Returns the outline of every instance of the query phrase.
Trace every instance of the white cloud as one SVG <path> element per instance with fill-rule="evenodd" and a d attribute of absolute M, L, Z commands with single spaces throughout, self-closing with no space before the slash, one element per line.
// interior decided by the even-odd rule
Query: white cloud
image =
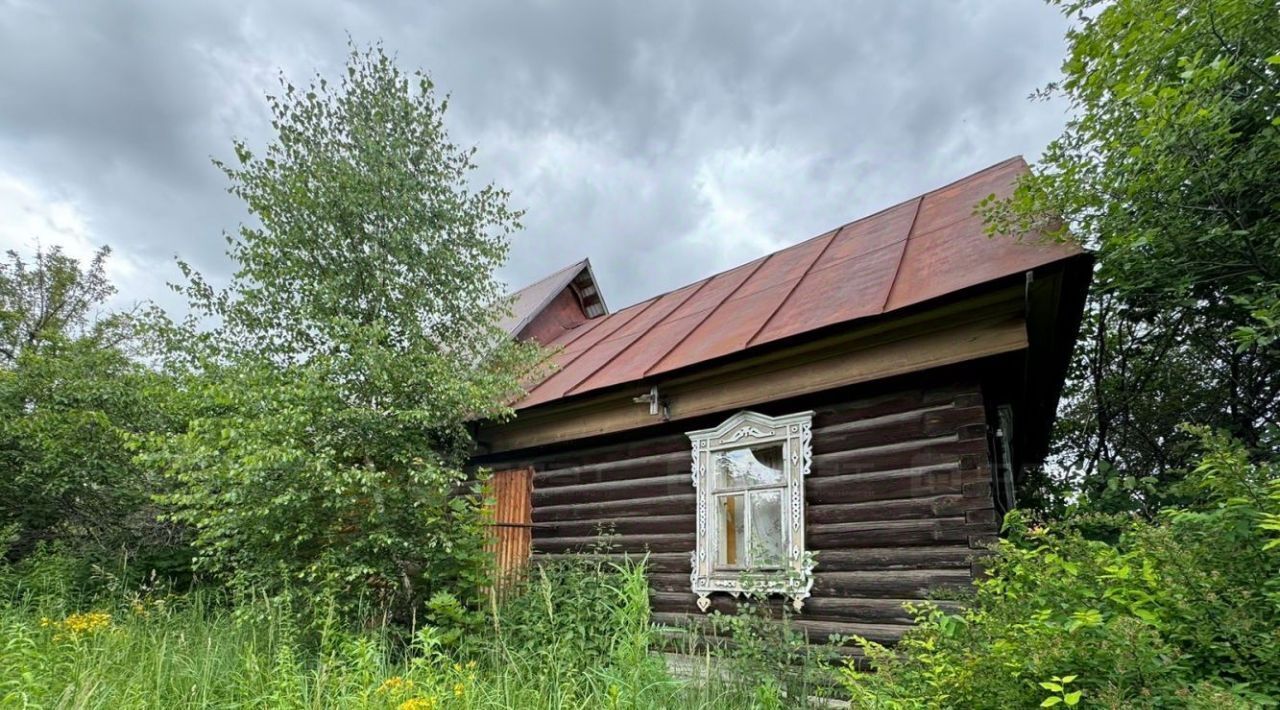
<path fill-rule="evenodd" d="M 37 250 L 58 247 L 66 254 L 83 262 L 88 262 L 105 243 L 76 201 L 67 197 L 50 195 L 12 174 L 0 172 L 0 251 L 16 251 L 23 259 L 29 259 Z M 120 309 L 128 308 L 140 300 L 153 299 L 163 302 L 172 300 L 163 280 L 156 280 L 156 266 L 126 249 L 114 248 L 106 264 L 107 276 L 120 290 L 107 307 Z"/>

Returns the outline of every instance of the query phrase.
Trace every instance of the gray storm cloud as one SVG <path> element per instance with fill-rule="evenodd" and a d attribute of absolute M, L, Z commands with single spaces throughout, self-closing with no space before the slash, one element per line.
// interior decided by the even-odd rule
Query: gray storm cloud
<path fill-rule="evenodd" d="M 611 305 L 619 307 L 775 250 L 1020 152 L 1033 160 L 1066 119 L 1063 105 L 1029 102 L 1027 94 L 1056 76 L 1067 22 L 1051 7 L 1029 2 L 804 3 L 720 2 L 353 3 L 349 2 L 205 3 L 0 0 L 0 246 L 71 239 L 113 246 L 128 267 L 118 271 L 124 297 L 164 299 L 163 280 L 176 278 L 175 254 L 215 277 L 228 271 L 221 234 L 246 218 L 209 158 L 228 155 L 233 136 L 260 144 L 270 137 L 262 94 L 274 88 L 277 69 L 299 82 L 341 69 L 348 34 L 359 43 L 381 40 L 406 68 L 424 68 L 452 98 L 448 123 L 457 142 L 478 146 L 479 180 L 504 186 L 527 215 L 502 278 L 516 287 L 589 255 Z"/>

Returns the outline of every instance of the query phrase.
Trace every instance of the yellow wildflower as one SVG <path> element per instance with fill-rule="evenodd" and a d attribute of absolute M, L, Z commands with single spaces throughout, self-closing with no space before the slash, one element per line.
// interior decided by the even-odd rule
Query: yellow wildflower
<path fill-rule="evenodd" d="M 46 625 L 42 619 L 42 626 L 54 626 L 73 635 L 90 634 L 96 632 L 109 626 L 112 618 L 109 612 L 87 612 L 83 613 L 73 614 L 58 622 L 51 622 Z"/>
<path fill-rule="evenodd" d="M 394 676 L 385 680 L 380 686 L 376 692 L 386 694 L 395 694 L 404 691 L 412 691 L 415 686 L 413 679 L 405 679 L 398 676 Z"/>
<path fill-rule="evenodd" d="M 469 670 L 473 670 L 477 667 L 477 663 L 475 660 L 471 660 L 467 662 L 466 667 Z"/>
<path fill-rule="evenodd" d="M 397 710 L 435 710 L 437 707 L 437 700 L 433 695 L 426 697 L 417 697 L 406 700 L 398 706 Z"/>
<path fill-rule="evenodd" d="M 463 683 L 456 683 L 453 687 L 453 693 L 455 697 L 459 698 L 463 696 L 465 692 L 466 688 Z"/>

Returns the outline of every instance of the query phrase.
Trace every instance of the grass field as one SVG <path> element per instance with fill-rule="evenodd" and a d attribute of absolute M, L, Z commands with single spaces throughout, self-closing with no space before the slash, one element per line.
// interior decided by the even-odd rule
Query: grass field
<path fill-rule="evenodd" d="M 588 610 L 596 619 L 551 618 L 570 607 L 553 599 L 553 584 L 534 590 L 522 613 L 506 620 L 512 631 L 495 642 L 491 632 L 482 643 L 451 641 L 440 629 L 425 627 L 408 634 L 381 627 L 351 632 L 323 618 L 301 627 L 287 604 L 264 600 L 233 608 L 218 594 L 204 590 L 185 594 L 97 594 L 88 599 L 63 583 L 55 569 L 8 575 L 0 610 L 0 704 L 5 707 L 114 708 L 398 708 L 402 710 L 437 708 L 762 708 L 790 706 L 780 682 L 766 674 L 729 682 L 717 672 L 696 680 L 674 678 L 652 648 L 654 630 L 650 627 L 642 567 L 595 575 L 610 606 Z"/>

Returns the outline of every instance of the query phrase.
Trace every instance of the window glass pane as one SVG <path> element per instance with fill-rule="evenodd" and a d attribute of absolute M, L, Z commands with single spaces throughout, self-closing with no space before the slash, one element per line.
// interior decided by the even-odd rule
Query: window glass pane
<path fill-rule="evenodd" d="M 750 554 L 752 567 L 780 567 L 785 560 L 785 552 L 783 534 L 782 491 L 778 490 L 752 492 L 749 496 L 751 508 Z"/>
<path fill-rule="evenodd" d="M 718 556 L 717 563 L 721 566 L 740 566 L 745 564 L 745 514 L 742 495 L 731 495 L 717 498 L 717 518 Z"/>
<path fill-rule="evenodd" d="M 783 469 L 784 463 L 782 442 L 752 447 L 746 447 L 718 452 L 714 456 L 714 468 L 717 487 L 726 487 L 768 485 L 780 485 L 784 479 Z"/>

